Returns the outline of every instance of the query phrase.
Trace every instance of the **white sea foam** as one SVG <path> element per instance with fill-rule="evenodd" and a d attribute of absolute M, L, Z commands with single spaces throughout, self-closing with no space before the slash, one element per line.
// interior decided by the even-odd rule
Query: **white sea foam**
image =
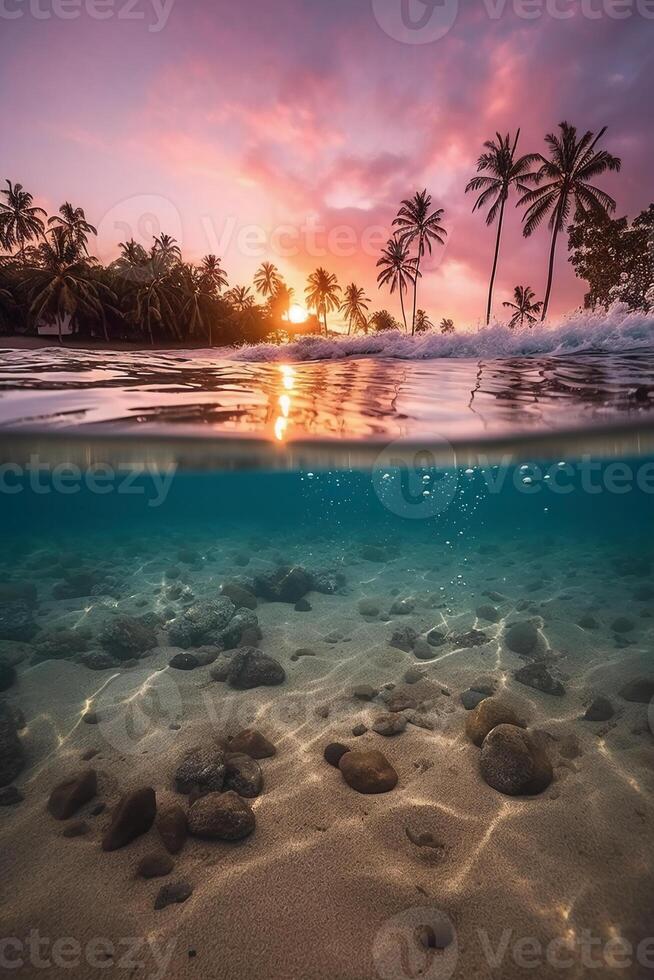
<path fill-rule="evenodd" d="M 369 356 L 410 360 L 415 359 L 496 357 L 545 355 L 562 355 L 578 353 L 615 353 L 654 348 L 654 312 L 630 312 L 625 305 L 616 304 L 606 312 L 575 311 L 555 323 L 514 330 L 500 324 L 475 332 L 458 332 L 450 336 L 432 332 L 413 337 L 395 331 L 378 334 L 333 337 L 307 336 L 285 345 L 259 344 L 221 351 L 228 358 L 239 361 L 307 361 Z"/>

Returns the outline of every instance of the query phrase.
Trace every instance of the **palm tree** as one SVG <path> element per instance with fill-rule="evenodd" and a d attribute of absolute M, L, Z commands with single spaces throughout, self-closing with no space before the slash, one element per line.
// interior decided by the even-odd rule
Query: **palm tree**
<path fill-rule="evenodd" d="M 294 288 L 287 286 L 281 279 L 268 300 L 268 307 L 269 313 L 274 322 L 278 322 L 285 318 L 288 321 L 290 309 L 294 293 Z"/>
<path fill-rule="evenodd" d="M 221 264 L 221 259 L 213 254 L 207 254 L 202 258 L 199 268 L 199 272 L 202 288 L 209 293 L 219 293 L 228 286 L 228 280 L 227 275 Z"/>
<path fill-rule="evenodd" d="M 416 313 L 415 331 L 416 333 L 427 332 L 433 328 L 433 324 L 426 312 L 419 308 Z"/>
<path fill-rule="evenodd" d="M 400 325 L 390 312 L 384 309 L 376 312 L 372 314 L 369 320 L 369 325 L 377 332 L 382 332 L 400 329 Z"/>
<path fill-rule="evenodd" d="M 86 220 L 85 211 L 81 208 L 74 208 L 69 202 L 65 202 L 59 209 L 59 214 L 49 218 L 48 222 L 49 226 L 62 228 L 71 240 L 78 248 L 80 252 L 88 255 L 87 243 L 89 234 L 97 235 L 97 229 Z"/>
<path fill-rule="evenodd" d="M 237 312 L 241 313 L 253 307 L 255 300 L 249 288 L 245 286 L 234 286 L 226 295 L 226 297 Z"/>
<path fill-rule="evenodd" d="M 110 302 L 116 298 L 112 290 L 98 279 L 91 263 L 96 260 L 86 260 L 80 256 L 78 246 L 70 240 L 69 236 L 63 227 L 54 227 L 48 236 L 36 249 L 32 249 L 30 257 L 39 263 L 29 268 L 29 276 L 26 280 L 30 316 L 37 325 L 43 318 L 55 320 L 58 330 L 58 340 L 62 342 L 62 324 L 68 315 L 73 326 L 77 325 L 79 316 L 88 316 L 101 321 L 107 341 L 106 311 L 114 309 Z"/>
<path fill-rule="evenodd" d="M 325 333 L 327 335 L 327 313 L 340 309 L 340 300 L 338 295 L 341 291 L 334 273 L 328 273 L 324 268 L 320 267 L 309 275 L 305 293 L 308 305 L 317 312 L 319 319 L 322 315 Z"/>
<path fill-rule="evenodd" d="M 44 235 L 45 224 L 39 215 L 47 216 L 44 209 L 33 205 L 33 196 L 18 183 L 14 185 L 7 179 L 7 189 L 2 189 L 0 193 L 5 196 L 6 202 L 0 202 L 0 245 L 7 250 L 11 249 L 14 245 L 18 246 L 21 263 L 25 265 L 25 244 Z"/>
<path fill-rule="evenodd" d="M 513 329 L 519 323 L 521 327 L 524 326 L 525 319 L 531 326 L 537 320 L 538 314 L 542 312 L 543 305 L 542 301 L 533 302 L 535 295 L 534 291 L 528 286 L 516 286 L 514 290 L 514 302 L 504 301 L 503 307 L 511 308 L 514 312 L 509 322 L 509 327 Z"/>
<path fill-rule="evenodd" d="M 25 257 L 31 268 L 37 267 L 50 269 L 72 264 L 82 258 L 79 249 L 62 227 L 55 227 L 46 232 L 42 241 L 37 246 L 28 246 L 25 250 Z M 96 263 L 95 259 L 87 260 Z"/>
<path fill-rule="evenodd" d="M 492 311 L 492 298 L 498 262 L 505 208 L 512 187 L 519 184 L 521 178 L 525 176 L 536 155 L 531 154 L 515 159 L 515 154 L 520 134 L 519 128 L 512 143 L 509 133 L 504 137 L 496 133 L 497 141 L 488 141 L 483 144 L 486 151 L 480 155 L 477 165 L 478 175 L 469 181 L 465 189 L 466 193 L 471 191 L 480 192 L 473 208 L 473 212 L 490 203 L 490 207 L 486 217 L 486 225 L 490 227 L 499 215 L 494 256 L 489 288 L 486 318 L 486 325 L 489 325 Z"/>
<path fill-rule="evenodd" d="M 455 332 L 455 328 L 454 321 L 450 318 L 443 318 L 440 323 L 440 330 L 441 334 L 450 334 Z"/>
<path fill-rule="evenodd" d="M 153 249 L 146 265 L 137 277 L 129 281 L 129 288 L 124 300 L 126 318 L 142 329 L 147 329 L 150 343 L 154 344 L 154 328 L 158 328 L 162 332 L 171 336 L 178 341 L 183 339 L 180 323 L 181 292 L 171 274 L 170 259 L 163 250 Z"/>
<path fill-rule="evenodd" d="M 390 239 L 376 264 L 382 270 L 377 277 L 378 286 L 388 285 L 392 294 L 397 289 L 399 290 L 401 307 L 405 330 L 408 330 L 403 296 L 410 283 L 414 284 L 419 272 L 416 266 L 417 260 L 409 256 L 409 249 L 408 244 L 396 235 Z"/>
<path fill-rule="evenodd" d="M 15 295 L 15 284 L 11 271 L 12 270 L 0 268 L 0 329 L 4 331 L 6 327 L 7 332 L 15 332 L 16 315 L 18 311 L 18 305 Z"/>
<path fill-rule="evenodd" d="M 199 332 L 206 332 L 210 347 L 213 341 L 212 331 L 217 295 L 207 278 L 203 274 L 202 267 L 197 268 L 187 263 L 181 263 L 178 267 L 179 287 L 181 292 L 182 312 L 183 320 L 189 337 L 194 338 Z"/>
<path fill-rule="evenodd" d="M 268 298 L 272 297 L 280 285 L 282 285 L 282 278 L 277 268 L 273 263 L 267 262 L 263 262 L 255 274 L 254 281 L 254 285 L 256 289 L 264 298 Z"/>
<path fill-rule="evenodd" d="M 174 238 L 164 233 L 154 237 L 154 243 L 150 252 L 159 254 L 168 267 L 172 267 L 176 262 L 181 261 L 181 249 Z"/>
<path fill-rule="evenodd" d="M 348 336 L 354 324 L 355 330 L 359 328 L 365 331 L 367 322 L 366 316 L 371 300 L 366 296 L 365 291 L 362 287 L 358 287 L 355 283 L 351 283 L 346 287 L 343 301 L 340 307 L 340 312 L 343 313 L 348 323 Z"/>
<path fill-rule="evenodd" d="M 149 259 L 148 254 L 144 247 L 133 239 L 128 241 L 119 243 L 118 247 L 120 252 L 119 258 L 114 263 L 122 263 L 126 266 L 130 267 L 147 263 Z"/>
<path fill-rule="evenodd" d="M 604 150 L 594 150 L 606 131 L 604 126 L 596 136 L 589 130 L 578 140 L 576 128 L 565 121 L 559 124 L 560 134 L 547 134 L 545 139 L 550 151 L 549 159 L 538 153 L 534 158 L 539 164 L 538 169 L 523 175 L 518 186 L 524 194 L 518 203 L 527 207 L 523 219 L 525 236 L 529 237 L 551 211 L 549 226 L 552 233 L 546 293 L 542 311 L 542 320 L 546 319 L 551 293 L 558 233 L 565 229 L 573 201 L 578 212 L 593 213 L 602 218 L 615 211 L 616 203 L 608 194 L 588 182 L 607 171 L 620 171 L 622 161 Z"/>
<path fill-rule="evenodd" d="M 119 280 L 123 285 L 128 280 L 133 281 L 138 279 L 142 281 L 148 278 L 151 257 L 144 247 L 133 239 L 119 243 L 119 256 L 109 265 L 108 270 L 115 282 Z"/>
<path fill-rule="evenodd" d="M 416 273 L 414 280 L 414 294 L 412 328 L 412 336 L 415 332 L 415 324 L 417 301 L 417 280 L 420 274 L 420 264 L 426 249 L 431 256 L 433 241 L 443 245 L 447 233 L 440 223 L 444 213 L 443 209 L 431 210 L 432 199 L 425 188 L 422 192 L 416 192 L 413 198 L 403 200 L 397 216 L 393 221 L 393 225 L 399 228 L 399 237 L 408 245 L 417 242 Z"/>

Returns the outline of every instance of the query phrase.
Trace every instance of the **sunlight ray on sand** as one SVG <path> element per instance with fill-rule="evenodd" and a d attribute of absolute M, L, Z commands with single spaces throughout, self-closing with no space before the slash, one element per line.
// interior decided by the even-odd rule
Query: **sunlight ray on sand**
<path fill-rule="evenodd" d="M 343 493 L 338 534 L 319 520 L 309 534 L 298 527 L 300 508 L 295 502 L 286 528 L 271 536 L 265 525 L 230 523 L 222 512 L 226 497 L 213 486 L 207 496 L 219 516 L 190 528 L 178 513 L 154 532 L 122 527 L 117 544 L 81 531 L 66 537 L 67 552 L 85 554 L 95 582 L 105 574 L 119 598 L 95 596 L 57 601 L 52 596 L 56 579 L 46 575 L 37 615 L 48 647 L 58 652 L 57 631 L 74 628 L 89 652 L 40 663 L 18 662 L 18 698 L 28 723 L 22 737 L 30 760 L 10 837 L 25 869 L 57 858 L 61 881 L 68 882 L 71 843 L 42 813 L 52 787 L 84 766 L 97 767 L 102 816 L 79 811 L 89 828 L 75 852 L 75 900 L 98 935 L 101 926 L 88 890 L 100 877 L 113 909 L 148 920 L 159 884 L 145 885 L 133 874 L 140 858 L 160 846 L 156 829 L 112 856 L 100 854 L 99 839 L 120 796 L 141 785 L 155 788 L 159 808 L 190 803 L 175 791 L 175 771 L 181 755 L 191 747 L 217 745 L 248 726 L 259 730 L 277 747 L 275 756 L 260 760 L 264 792 L 251 802 L 257 829 L 240 844 L 191 838 L 175 861 L 175 875 L 190 881 L 195 892 L 174 914 L 174 931 L 184 950 L 196 948 L 198 923 L 207 922 L 210 935 L 227 916 L 247 932 L 240 910 L 246 897 L 250 933 L 263 937 L 273 908 L 278 922 L 316 921 L 316 937 L 328 926 L 340 940 L 354 920 L 366 958 L 384 921 L 414 905 L 434 904 L 452 919 L 463 949 L 478 952 L 481 927 L 495 949 L 505 928 L 540 938 L 577 941 L 589 924 L 608 939 L 626 918 L 637 924 L 647 887 L 647 831 L 651 808 L 648 772 L 644 764 L 646 708 L 619 699 L 623 681 L 646 673 L 652 627 L 632 577 L 615 576 L 625 555 L 633 561 L 634 537 L 626 533 L 598 544 L 573 528 L 543 543 L 549 528 L 530 536 L 513 531 L 516 514 L 479 523 L 466 508 L 460 518 L 464 536 L 416 524 L 395 536 L 396 558 L 377 564 L 366 560 L 355 496 L 342 473 L 310 484 L 320 518 Z M 240 690 L 212 679 L 236 653 L 205 649 L 207 660 L 187 671 L 169 665 L 182 649 L 170 646 L 169 629 L 184 609 L 213 602 L 225 584 L 252 582 L 278 567 L 319 569 L 346 577 L 336 593 L 309 592 L 309 610 L 256 598 L 262 650 L 283 665 L 287 679 L 279 686 Z M 462 694 L 477 684 L 489 687 L 544 737 L 553 768 L 553 783 L 536 797 L 508 797 L 491 788 L 482 775 L 481 750 L 468 739 Z M 358 794 L 322 755 L 327 744 L 337 741 L 354 750 L 380 750 L 398 774 L 398 785 L 387 794 Z M 513 675 L 528 662 L 505 644 L 509 625 L 533 618 L 543 638 L 538 648 L 565 689 L 559 698 L 518 683 Z M 83 661 L 105 665 L 112 631 L 95 640 L 106 622 L 155 622 L 156 647 L 95 673 Z M 586 703 L 598 693 L 610 695 L 616 714 L 607 726 L 582 721 Z M 395 699 L 408 705 L 403 733 L 385 737 L 373 729 Z M 33 892 L 19 891 L 16 918 L 52 916 Z M 610 624 L 628 611 L 636 638 L 618 649 Z M 392 646 L 393 633 L 407 625 L 423 643 L 416 651 Z M 46 570 L 59 559 L 59 543 L 41 545 L 33 562 Z M 581 630 L 576 623 L 594 602 L 598 629 Z M 484 621 L 477 609 L 494 601 L 498 622 Z M 424 639 L 436 628 L 440 645 L 429 649 Z M 348 975 L 336 954 L 331 975 Z M 258 485 L 253 500 L 266 500 L 266 488 Z M 500 551 L 483 548 L 492 535 Z M 91 711 L 99 724 L 80 723 Z M 434 846 L 416 845 L 424 833 Z M 373 976 L 364 964 L 356 978 Z"/>

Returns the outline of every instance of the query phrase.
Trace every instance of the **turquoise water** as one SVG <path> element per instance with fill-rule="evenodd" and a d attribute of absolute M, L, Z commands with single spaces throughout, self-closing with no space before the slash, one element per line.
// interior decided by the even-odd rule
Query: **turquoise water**
<path fill-rule="evenodd" d="M 519 427 L 512 429 L 496 392 L 472 426 L 463 393 L 479 365 L 465 364 L 451 381 L 455 425 L 429 440 L 428 375 L 406 381 L 406 412 L 399 413 L 390 378 L 380 379 L 375 420 L 383 439 L 360 438 L 370 419 L 362 399 L 341 410 L 353 422 L 311 442 L 305 395 L 297 421 L 304 440 L 292 439 L 293 407 L 268 392 L 271 409 L 261 426 L 250 413 L 243 429 L 182 437 L 172 422 L 153 439 L 148 416 L 132 437 L 66 425 L 41 387 L 41 427 L 12 424 L 21 403 L 4 391 L 0 470 L 0 722 L 0 872 L 9 886 L 1 906 L 4 936 L 103 936 L 115 942 L 134 931 L 174 942 L 165 977 L 186 977 L 197 961 L 203 976 L 426 977 L 525 976 L 518 949 L 510 945 L 500 968 L 490 965 L 484 936 L 496 949 L 507 926 L 515 938 L 565 944 L 573 958 L 565 976 L 589 976 L 585 955 L 596 957 L 592 976 L 615 976 L 610 944 L 617 936 L 632 945 L 625 976 L 648 976 L 637 951 L 651 930 L 652 747 L 654 675 L 654 466 L 641 364 L 632 379 L 622 362 L 617 383 L 591 425 L 600 397 L 560 394 L 561 368 L 544 406 L 529 393 Z M 257 761 L 264 786 L 238 803 L 254 827 L 239 844 L 193 832 L 194 807 L 220 794 L 200 783 L 180 792 L 179 760 L 199 747 L 222 758 L 243 728 L 256 728 L 276 746 L 276 754 Z M 155 792 L 159 813 L 176 803 L 192 831 L 163 881 L 183 884 L 184 903 L 161 910 L 156 906 L 162 882 L 139 879 L 137 861 L 164 846 L 155 824 L 111 854 L 102 850 L 121 797 L 146 786 Z M 335 741 L 354 752 L 381 752 L 397 778 L 386 793 L 362 794 L 322 754 Z M 506 711 L 511 732 L 528 732 L 519 756 L 503 756 L 488 732 L 480 748 L 469 726 L 489 697 Z M 91 766 L 96 771 L 97 791 L 62 822 L 46 811 L 53 786 Z M 445 915 L 451 931 L 444 951 L 422 946 L 415 924 L 441 923 Z M 270 954 L 269 935 L 278 935 L 280 908 L 288 918 L 283 965 Z M 243 653 L 267 658 L 254 686 L 244 682 Z M 110 410 L 102 386 L 84 393 L 98 419 Z M 404 960 L 390 974 L 397 928 L 406 941 Z M 86 961 L 65 976 L 106 976 Z M 338 371 L 324 402 L 338 401 L 344 376 Z M 562 976 L 544 952 L 538 977 Z M 237 937 L 247 933 L 252 943 L 244 969 Z M 121 421 L 136 396 L 121 385 Z M 206 931 L 221 935 L 220 970 Z M 248 912 L 264 893 L 270 901 L 266 912 Z M 62 902 L 42 898 L 56 881 Z M 100 874 L 104 898 L 92 901 Z"/>
<path fill-rule="evenodd" d="M 268 470 L 191 472 L 173 468 L 94 463 L 87 470 L 75 464 L 45 463 L 40 457 L 2 475 L 2 535 L 26 543 L 32 539 L 92 533 L 100 539 L 143 530 L 159 535 L 188 531 L 200 537 L 258 529 L 269 534 L 325 534 L 347 546 L 355 536 L 383 534 L 437 541 L 454 536 L 457 549 L 468 548 L 483 540 L 503 541 L 552 534 L 594 537 L 597 542 L 622 542 L 625 549 L 646 550 L 651 547 L 654 456 L 605 458 L 588 456 L 532 460 L 518 453 L 516 462 L 439 467 L 422 464 L 422 452 L 402 449 L 402 465 L 377 465 L 371 469 L 322 470 L 317 468 L 286 472 Z"/>

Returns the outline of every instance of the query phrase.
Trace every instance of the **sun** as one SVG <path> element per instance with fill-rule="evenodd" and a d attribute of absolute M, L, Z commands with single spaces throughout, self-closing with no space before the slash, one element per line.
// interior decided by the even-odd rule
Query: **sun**
<path fill-rule="evenodd" d="M 308 312 L 304 307 L 298 304 L 292 304 L 288 313 L 288 319 L 290 323 L 297 324 L 304 323 L 308 317 Z"/>

